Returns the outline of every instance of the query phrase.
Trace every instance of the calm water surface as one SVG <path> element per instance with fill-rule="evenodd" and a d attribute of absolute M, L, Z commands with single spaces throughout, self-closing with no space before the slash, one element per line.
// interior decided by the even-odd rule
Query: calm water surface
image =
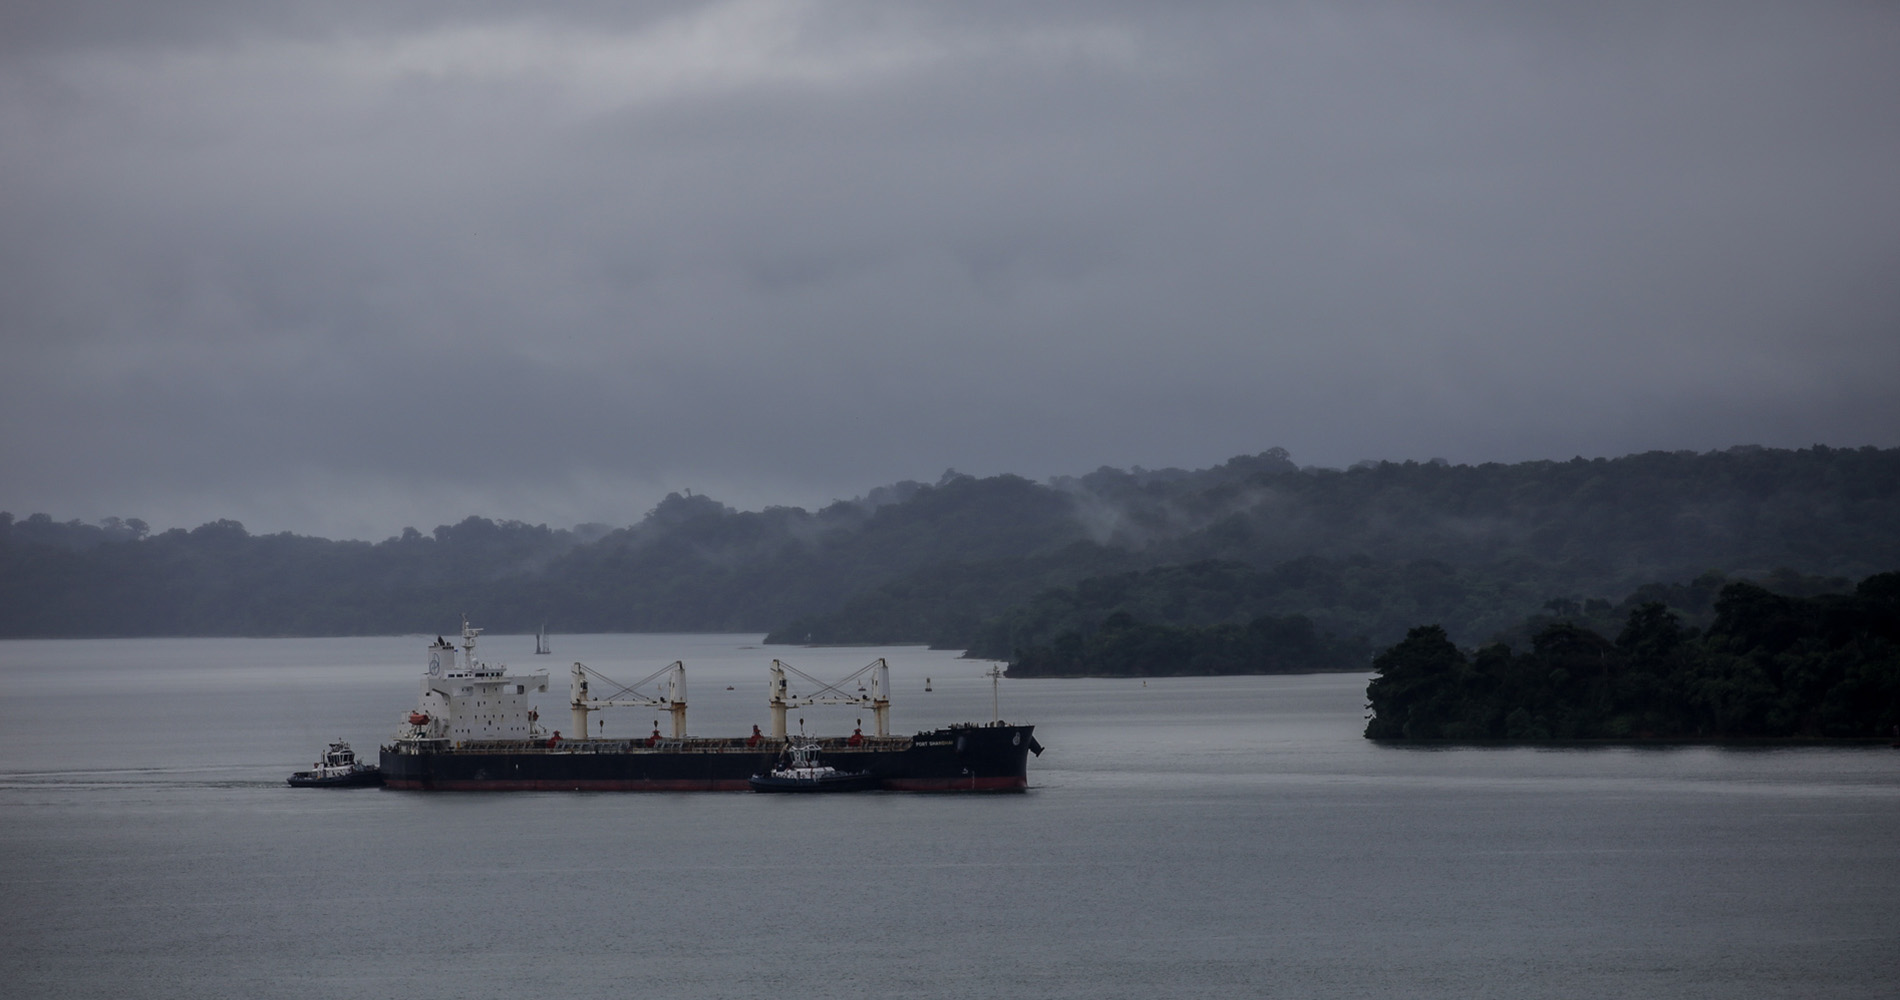
<path fill-rule="evenodd" d="M 0 997 L 781 997 L 786 995 L 944 997 L 1855 997 L 1889 994 L 1900 977 L 1900 752 L 1883 748 L 1391 749 L 1360 740 L 1365 676 L 1003 681 L 1002 715 L 1035 725 L 1048 753 L 1031 761 L 1031 792 L 1018 796 L 478 793 L 292 790 L 281 781 L 335 737 L 372 752 L 411 705 L 427 640 L 412 638 L 0 642 L 0 848 L 6 855 L 0 910 Z M 892 661 L 895 732 L 991 717 L 988 664 L 919 649 L 760 647 L 756 636 L 556 636 L 555 656 L 533 657 L 531 637 L 484 636 L 483 658 L 554 674 L 543 717 L 565 721 L 566 665 L 575 659 L 629 682 L 681 657 L 688 664 L 691 733 L 736 735 L 765 722 L 765 666 L 774 655 L 820 677 L 839 678 L 881 654 Z M 846 732 L 864 711 L 804 709 L 813 732 Z M 608 713 L 608 735 L 646 732 L 652 711 Z"/>

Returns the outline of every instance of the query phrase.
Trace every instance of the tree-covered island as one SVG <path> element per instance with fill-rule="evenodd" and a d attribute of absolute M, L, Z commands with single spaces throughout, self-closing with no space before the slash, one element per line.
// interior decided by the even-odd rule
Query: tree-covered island
<path fill-rule="evenodd" d="M 1522 653 L 1501 642 L 1464 652 L 1436 625 L 1418 627 L 1372 662 L 1377 675 L 1368 688 L 1371 717 L 1364 735 L 1377 740 L 1517 741 L 1770 738 L 1873 738 L 1900 735 L 1900 572 L 1868 576 L 1850 593 L 1795 598 L 1743 581 L 1722 586 L 1706 630 L 1688 627 L 1660 600 L 1638 603 L 1614 640 L 1566 620 L 1545 621 Z"/>

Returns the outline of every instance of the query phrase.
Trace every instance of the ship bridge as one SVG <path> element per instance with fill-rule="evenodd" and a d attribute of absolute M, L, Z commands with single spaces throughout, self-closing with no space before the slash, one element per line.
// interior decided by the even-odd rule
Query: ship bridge
<path fill-rule="evenodd" d="M 548 691 L 548 673 L 509 674 L 505 665 L 491 665 L 475 658 L 476 639 L 483 630 L 471 627 L 463 616 L 460 651 L 440 635 L 427 649 L 428 657 L 417 708 L 410 715 L 401 739 L 446 739 L 457 742 L 488 740 L 529 740 L 537 734 L 536 713 L 528 704 L 527 696 Z"/>

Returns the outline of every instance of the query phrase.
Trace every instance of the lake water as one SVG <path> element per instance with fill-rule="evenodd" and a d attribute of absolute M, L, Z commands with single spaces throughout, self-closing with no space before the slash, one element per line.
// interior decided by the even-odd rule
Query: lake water
<path fill-rule="evenodd" d="M 1853 997 L 1891 995 L 1900 976 L 1900 752 L 1884 748 L 1394 749 L 1361 740 L 1365 675 L 1135 680 L 1003 680 L 1003 718 L 1034 724 L 1047 753 L 1030 761 L 1030 792 L 1003 796 L 550 793 L 460 794 L 288 789 L 282 779 L 339 736 L 370 756 L 411 706 L 427 638 L 0 642 L 1 997 L 33 997 L 974 997 Z M 773 655 L 830 680 L 883 655 L 892 663 L 894 732 L 991 717 L 989 664 L 920 649 L 760 647 L 756 636 L 556 636 L 554 656 L 532 656 L 532 637 L 484 636 L 481 657 L 553 674 L 543 719 L 565 721 L 566 665 L 576 659 L 625 682 L 685 659 L 693 735 L 739 734 L 766 722 L 766 667 Z M 813 732 L 848 732 L 863 709 L 799 711 Z M 608 713 L 607 735 L 645 733 L 653 711 Z"/>

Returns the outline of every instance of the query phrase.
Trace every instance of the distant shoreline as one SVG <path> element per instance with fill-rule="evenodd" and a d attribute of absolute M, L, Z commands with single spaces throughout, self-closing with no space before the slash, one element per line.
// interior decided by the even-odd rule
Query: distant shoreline
<path fill-rule="evenodd" d="M 1581 748 L 1648 747 L 1691 747 L 1700 746 L 1736 748 L 1755 747 L 1765 749 L 1780 747 L 1848 745 L 1900 749 L 1900 737 L 1670 737 L 1543 740 L 1479 740 L 1368 738 L 1371 743 L 1396 748 L 1501 748 L 1524 747 Z"/>

